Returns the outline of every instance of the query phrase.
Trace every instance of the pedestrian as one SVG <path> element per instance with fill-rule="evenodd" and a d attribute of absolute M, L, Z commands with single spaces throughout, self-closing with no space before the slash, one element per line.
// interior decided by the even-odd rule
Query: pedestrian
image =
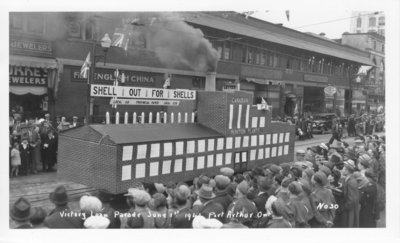
<path fill-rule="evenodd" d="M 47 136 L 44 138 L 43 143 L 43 171 L 47 171 L 48 172 L 54 171 L 53 167 L 56 162 L 57 156 L 57 141 L 52 130 L 49 130 Z"/>
<path fill-rule="evenodd" d="M 133 199 L 133 208 L 132 206 L 134 216 L 129 218 L 127 222 L 127 226 L 130 228 L 155 228 L 155 222 L 150 210 L 148 206 L 149 201 L 151 200 L 151 196 L 146 191 L 139 189 L 133 188 L 133 190 L 128 190 L 128 195 L 132 197 Z M 140 223 L 137 222 L 142 222 Z"/>
<path fill-rule="evenodd" d="M 13 177 L 15 175 L 17 177 L 19 172 L 19 168 L 21 164 L 21 160 L 19 148 L 19 144 L 18 143 L 14 143 L 13 147 L 11 151 L 11 167 L 12 165 L 11 173 L 11 177 Z"/>
<path fill-rule="evenodd" d="M 28 175 L 29 171 L 29 168 L 31 157 L 30 153 L 31 149 L 29 143 L 28 145 L 28 140 L 27 138 L 23 138 L 21 144 L 19 148 L 20 152 L 21 162 L 21 174 L 24 175 Z"/>
<path fill-rule="evenodd" d="M 342 175 L 345 179 L 344 180 L 343 188 L 344 198 L 344 209 L 343 214 L 345 225 L 348 228 L 359 227 L 359 198 L 360 198 L 359 194 L 358 185 L 356 180 L 353 174 L 356 168 L 354 161 L 348 160 L 344 162 L 344 167 L 342 171 Z"/>
<path fill-rule="evenodd" d="M 30 130 L 28 131 L 29 141 L 30 146 L 31 150 L 30 152 L 31 156 L 30 172 L 34 174 L 38 173 L 37 172 L 37 167 L 38 165 L 41 161 L 41 140 L 39 132 L 39 127 L 35 125 L 32 125 Z"/>
<path fill-rule="evenodd" d="M 121 222 L 120 218 L 116 216 L 116 212 L 111 205 L 114 201 L 114 196 L 108 191 L 104 189 L 100 189 L 97 195 L 97 198 L 101 201 L 102 205 L 101 213 L 102 215 L 106 215 L 110 222 L 107 228 L 120 228 L 121 224 Z"/>
<path fill-rule="evenodd" d="M 359 226 L 362 228 L 376 228 L 376 222 L 375 218 L 377 213 L 376 200 L 377 202 L 377 190 L 376 185 L 371 182 L 367 177 L 359 172 L 355 172 L 354 175 L 357 182 L 360 195 L 360 199 Z"/>
<path fill-rule="evenodd" d="M 232 196 L 228 194 L 227 189 L 231 182 L 231 181 L 228 176 L 220 175 L 216 175 L 214 179 L 216 183 L 215 192 L 215 198 L 211 200 L 216 203 L 220 203 L 223 207 L 225 213 L 228 207 L 232 202 L 233 201 L 233 197 Z"/>
<path fill-rule="evenodd" d="M 154 213 L 155 227 L 158 228 L 170 228 L 171 220 L 170 214 L 171 214 L 167 207 L 168 206 L 167 201 L 167 200 L 164 194 L 157 192 L 152 197 L 152 198 L 149 203 L 149 207 Z"/>
<path fill-rule="evenodd" d="M 178 186 L 173 190 L 171 194 L 173 202 L 175 206 L 174 210 L 171 211 L 172 215 L 171 222 L 171 228 L 192 228 L 193 215 L 195 214 L 192 209 L 189 200 L 190 194 L 190 190 L 188 186 L 184 184 Z M 202 195 L 202 190 L 201 187 L 198 196 Z"/>
<path fill-rule="evenodd" d="M 18 229 L 26 229 L 33 228 L 33 226 L 30 222 L 30 220 L 34 213 L 32 209 L 31 210 L 31 205 L 29 201 L 23 197 L 21 197 L 11 206 L 10 207 L 10 216 L 13 221 L 12 220 L 11 228 Z"/>
<path fill-rule="evenodd" d="M 246 217 L 239 218 L 239 220 L 242 224 L 247 226 L 248 227 L 252 227 L 253 223 L 257 216 L 257 209 L 254 203 L 247 198 L 247 195 L 249 191 L 249 186 L 247 182 L 248 181 L 243 181 L 237 186 L 236 190 L 235 197 L 234 201 L 231 204 L 228 209 L 228 211 L 231 211 L 233 207 L 237 206 L 242 208 L 246 210 L 241 212 L 244 213 L 246 212 Z"/>
<path fill-rule="evenodd" d="M 328 183 L 327 176 L 322 172 L 316 172 L 312 178 L 313 190 L 310 195 L 310 199 L 313 213 L 314 217 L 310 223 L 312 227 L 320 228 L 327 227 L 332 227 L 334 220 L 336 208 L 335 209 L 336 202 L 331 190 L 325 187 Z"/>
<path fill-rule="evenodd" d="M 220 200 L 214 201 L 215 195 L 212 188 L 208 185 L 203 185 L 199 192 L 199 200 L 200 204 L 193 205 L 193 213 L 196 214 L 200 214 L 205 217 L 208 218 L 214 218 L 218 220 L 223 223 L 225 216 L 225 211 L 223 205 L 218 201 Z"/>
<path fill-rule="evenodd" d="M 294 181 L 289 184 L 288 190 L 289 188 L 289 199 L 287 205 L 287 206 L 293 214 L 293 219 L 291 222 L 292 225 L 297 228 L 309 228 L 309 224 L 308 221 L 309 217 L 308 214 L 310 209 L 310 205 L 306 205 L 305 203 L 299 196 L 302 191 L 302 188 L 300 183 L 296 181 Z"/>
<path fill-rule="evenodd" d="M 292 224 L 287 220 L 283 217 L 283 212 L 285 207 L 285 203 L 279 199 L 278 199 L 272 203 L 271 206 L 272 217 L 269 221 L 267 225 L 268 228 L 292 228 Z"/>
<path fill-rule="evenodd" d="M 83 228 L 84 216 L 72 211 L 68 206 L 68 195 L 65 187 L 61 185 L 57 187 L 54 191 L 49 194 L 49 198 L 51 202 L 56 206 L 47 216 L 44 221 L 44 225 L 49 228 L 55 228 L 59 229 L 66 228 Z"/>
<path fill-rule="evenodd" d="M 337 141 L 341 141 L 341 130 L 339 122 L 337 118 L 334 118 L 332 122 L 332 135 L 328 143 L 330 146 L 336 138 Z"/>

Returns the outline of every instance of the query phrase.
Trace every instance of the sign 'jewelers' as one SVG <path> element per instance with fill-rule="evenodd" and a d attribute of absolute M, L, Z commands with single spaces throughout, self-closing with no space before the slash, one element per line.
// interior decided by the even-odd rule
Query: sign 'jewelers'
<path fill-rule="evenodd" d="M 91 84 L 91 97 L 106 97 L 129 98 L 152 99 L 159 99 L 182 100 L 196 100 L 196 91 L 180 89 L 157 89 L 153 88 L 133 87 L 122 86 L 100 85 L 95 85 Z"/>

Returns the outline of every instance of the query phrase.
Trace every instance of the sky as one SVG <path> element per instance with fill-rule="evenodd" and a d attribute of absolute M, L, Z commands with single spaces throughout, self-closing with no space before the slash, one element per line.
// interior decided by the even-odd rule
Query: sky
<path fill-rule="evenodd" d="M 257 11 L 251 16 L 263 20 L 274 23 L 282 23 L 284 27 L 294 29 L 303 32 L 312 32 L 316 34 L 325 33 L 327 38 L 333 39 L 337 39 L 341 38 L 343 32 L 350 32 L 351 10 L 322 10 L 316 11 L 313 9 L 306 10 L 292 9 L 289 8 L 289 22 L 287 19 L 285 10 L 263 10 Z M 331 23 L 324 23 L 329 22 Z"/>

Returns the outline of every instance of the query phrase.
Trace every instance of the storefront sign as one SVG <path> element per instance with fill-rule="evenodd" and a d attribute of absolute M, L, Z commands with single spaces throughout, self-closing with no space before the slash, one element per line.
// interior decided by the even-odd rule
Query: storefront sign
<path fill-rule="evenodd" d="M 328 77 L 324 76 L 320 76 L 307 74 L 304 74 L 304 81 L 320 82 L 327 83 L 328 81 Z"/>
<path fill-rule="evenodd" d="M 224 84 L 222 87 L 222 91 L 229 92 L 233 92 L 237 90 L 238 90 L 237 87 L 237 85 L 235 84 Z"/>
<path fill-rule="evenodd" d="M 33 67 L 28 67 L 14 66 L 10 65 L 9 68 L 9 84 L 11 85 L 32 86 L 47 86 L 48 73 L 46 69 Z"/>
<path fill-rule="evenodd" d="M 113 105 L 146 105 L 165 106 L 179 106 L 180 101 L 171 100 L 173 101 L 167 100 L 154 100 L 136 99 L 111 99 L 110 104 Z"/>
<path fill-rule="evenodd" d="M 46 57 L 52 56 L 52 47 L 51 42 L 50 42 L 43 40 L 28 39 L 20 38 L 14 36 L 10 36 L 9 45 L 10 43 L 10 54 L 21 54 L 28 55 L 30 54 L 36 56 L 48 56 Z"/>
<path fill-rule="evenodd" d="M 175 89 L 156 89 L 152 88 L 132 87 L 122 86 L 100 85 L 91 85 L 91 97 L 107 97 L 130 98 L 134 98 L 157 99 L 182 100 L 196 100 L 196 91 L 189 90 Z"/>
<path fill-rule="evenodd" d="M 335 87 L 331 86 L 328 86 L 324 88 L 324 91 L 327 96 L 333 96 L 337 91 Z"/>
<path fill-rule="evenodd" d="M 161 80 L 164 80 L 163 74 L 149 73 L 145 72 L 141 72 L 119 70 L 120 75 L 123 73 L 125 77 L 125 84 L 130 85 L 154 86 L 157 78 Z M 94 83 L 107 83 L 111 84 L 115 81 L 114 69 L 104 69 L 96 68 L 94 76 Z M 71 67 L 72 77 L 72 81 L 79 82 L 87 82 L 87 79 L 83 78 L 80 74 L 80 67 Z"/>

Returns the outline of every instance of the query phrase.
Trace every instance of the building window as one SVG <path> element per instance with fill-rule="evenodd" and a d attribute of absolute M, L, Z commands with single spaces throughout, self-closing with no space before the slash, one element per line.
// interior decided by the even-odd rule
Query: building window
<path fill-rule="evenodd" d="M 247 63 L 251 64 L 254 63 L 254 59 L 253 50 L 252 48 L 247 48 Z"/>
<path fill-rule="evenodd" d="M 260 63 L 260 65 L 266 65 L 267 63 L 267 55 L 266 51 L 262 51 Z"/>
<path fill-rule="evenodd" d="M 369 27 L 375 27 L 376 25 L 376 18 L 374 17 L 370 17 L 369 20 Z"/>
<path fill-rule="evenodd" d="M 44 33 L 44 17 L 42 14 L 38 13 L 32 13 L 27 16 L 27 24 L 28 30 L 29 32 L 38 33 Z"/>
<path fill-rule="evenodd" d="M 232 52 L 231 43 L 229 42 L 225 42 L 224 45 L 223 54 L 224 52 L 223 59 L 228 60 L 232 59 L 232 57 L 231 50 Z"/>
<path fill-rule="evenodd" d="M 385 45 L 383 43 L 382 46 L 382 52 L 385 52 L 385 48 L 384 50 Z"/>
<path fill-rule="evenodd" d="M 384 26 L 385 24 L 385 17 L 381 16 L 380 18 L 379 16 L 378 22 L 379 27 L 380 26 Z"/>
<path fill-rule="evenodd" d="M 247 62 L 247 46 L 243 45 L 242 48 L 242 62 L 245 63 Z"/>
<path fill-rule="evenodd" d="M 214 41 L 214 46 L 218 53 L 219 60 L 220 59 L 222 59 L 223 45 L 221 42 L 217 41 L 215 43 Z"/>
<path fill-rule="evenodd" d="M 68 33 L 70 37 L 80 38 L 81 36 L 81 27 L 80 23 L 79 23 L 76 21 L 70 21 L 68 24 Z"/>
<path fill-rule="evenodd" d="M 357 20 L 357 28 L 360 28 L 362 23 L 362 21 L 361 17 L 358 17 Z"/>
<path fill-rule="evenodd" d="M 85 40 L 93 40 L 94 38 L 95 28 L 94 23 L 90 22 L 92 21 L 88 21 L 83 25 L 85 26 L 84 30 L 84 34 Z"/>
<path fill-rule="evenodd" d="M 261 54 L 259 50 L 258 49 L 254 49 L 254 54 L 255 62 L 254 64 L 260 65 L 260 58 Z"/>
<path fill-rule="evenodd" d="M 376 41 L 373 41 L 373 49 L 376 50 L 377 45 Z"/>
<path fill-rule="evenodd" d="M 23 28 L 23 17 L 24 17 L 22 13 L 10 13 L 10 29 L 22 30 Z"/>

